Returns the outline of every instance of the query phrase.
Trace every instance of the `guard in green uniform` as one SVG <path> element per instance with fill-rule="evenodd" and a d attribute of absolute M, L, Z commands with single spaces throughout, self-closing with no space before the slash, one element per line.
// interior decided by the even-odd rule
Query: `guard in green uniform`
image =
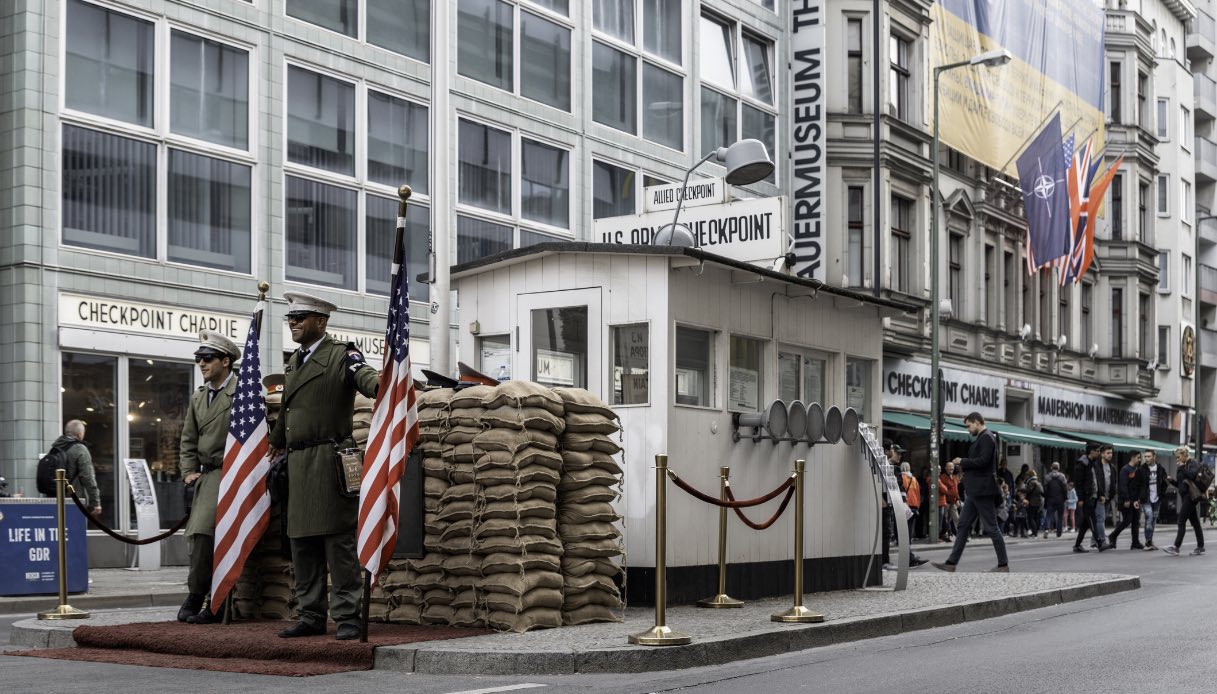
<path fill-rule="evenodd" d="M 293 340 L 300 346 L 285 365 L 285 384 L 280 413 L 270 437 L 273 459 L 280 450 L 288 451 L 287 533 L 290 539 L 300 622 L 279 634 L 286 638 L 325 634 L 327 614 L 338 624 L 336 639 L 347 640 L 359 637 L 360 569 L 356 552 L 358 498 L 345 496 L 340 491 L 334 444 L 354 446 L 351 434 L 355 391 L 374 398 L 380 377 L 354 345 L 326 335 L 329 315 L 338 308 L 332 303 L 303 293 L 289 292 L 284 297 L 289 303 L 287 319 Z M 332 584 L 328 604 L 325 592 L 327 567 Z"/>
<path fill-rule="evenodd" d="M 240 350 L 231 340 L 215 332 L 206 330 L 200 333 L 200 344 L 194 355 L 205 383 L 193 394 L 184 420 L 180 448 L 180 468 L 185 485 L 194 487 L 194 501 L 185 534 L 190 542 L 190 562 L 188 578 L 188 596 L 178 613 L 178 620 L 193 623 L 210 623 L 216 620 L 216 615 L 207 605 L 205 597 L 209 593 L 212 579 L 215 521 L 225 445 L 229 430 L 229 420 L 236 384 L 234 364 L 240 356 Z"/>

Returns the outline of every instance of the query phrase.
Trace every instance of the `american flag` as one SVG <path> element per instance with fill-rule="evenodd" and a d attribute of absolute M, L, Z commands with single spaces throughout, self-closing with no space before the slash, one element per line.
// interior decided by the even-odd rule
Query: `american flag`
<path fill-rule="evenodd" d="M 397 541 L 398 530 L 399 484 L 404 473 L 408 455 L 418 439 L 418 418 L 409 351 L 409 292 L 404 246 L 405 218 L 401 209 L 397 222 L 397 233 L 391 273 L 391 291 L 386 333 L 386 357 L 379 384 L 364 460 L 358 519 L 358 553 L 361 565 L 376 579 L 391 557 Z"/>
<path fill-rule="evenodd" d="M 266 487 L 266 479 L 269 468 L 268 452 L 269 448 L 259 355 L 259 336 L 264 302 L 257 303 L 244 346 L 229 424 L 229 434 L 226 441 L 216 518 L 211 605 L 216 606 L 222 603 L 240 575 L 247 557 L 262 536 L 269 522 L 270 502 Z"/>

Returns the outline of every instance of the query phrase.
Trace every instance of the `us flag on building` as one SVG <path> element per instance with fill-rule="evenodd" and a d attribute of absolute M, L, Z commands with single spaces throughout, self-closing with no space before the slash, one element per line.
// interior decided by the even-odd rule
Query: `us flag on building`
<path fill-rule="evenodd" d="M 386 354 L 370 428 L 364 460 L 358 519 L 358 552 L 361 565 L 376 579 L 391 557 L 397 541 L 399 510 L 399 483 L 404 474 L 407 458 L 418 437 L 418 418 L 409 351 L 409 304 L 408 281 L 404 255 L 404 209 L 398 216 L 396 239 L 391 272 L 391 290 L 385 342 Z"/>
<path fill-rule="evenodd" d="M 270 463 L 267 457 L 269 446 L 259 356 L 259 336 L 264 303 L 258 301 L 244 346 L 230 418 L 229 433 L 226 441 L 216 518 L 211 605 L 218 606 L 222 603 L 240 575 L 247 557 L 262 536 L 269 522 L 271 502 L 265 485 Z"/>

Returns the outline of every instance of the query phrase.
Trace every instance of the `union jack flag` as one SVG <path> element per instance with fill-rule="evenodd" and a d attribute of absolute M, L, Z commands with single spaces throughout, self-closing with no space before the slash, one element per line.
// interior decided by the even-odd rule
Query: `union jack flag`
<path fill-rule="evenodd" d="M 214 540 L 213 576 L 211 589 L 213 610 L 224 601 L 240 575 L 246 560 L 268 525 L 270 516 L 270 500 L 266 488 L 266 479 L 269 468 L 268 452 L 269 448 L 259 355 L 259 334 L 265 302 L 257 302 L 244 346 L 230 418 L 219 492 Z"/>
<path fill-rule="evenodd" d="M 361 564 L 375 579 L 387 564 L 396 545 L 398 532 L 399 484 L 404 473 L 407 459 L 418 438 L 418 418 L 409 351 L 409 290 L 405 254 L 405 218 L 403 209 L 397 221 L 397 232 L 391 272 L 391 295 L 387 319 L 385 364 L 381 374 L 364 460 L 358 522 L 358 553 Z"/>
<path fill-rule="evenodd" d="M 1087 271 L 1093 259 L 1095 222 L 1107 190 L 1124 157 L 1119 157 L 1108 170 L 1098 176 L 1103 157 L 1095 152 L 1090 139 L 1079 149 L 1073 152 L 1074 136 L 1070 135 L 1063 144 L 1067 158 L 1071 159 L 1068 175 L 1068 184 L 1070 204 L 1070 228 L 1072 239 L 1070 253 L 1054 263 L 1058 269 L 1060 286 L 1079 282 Z"/>

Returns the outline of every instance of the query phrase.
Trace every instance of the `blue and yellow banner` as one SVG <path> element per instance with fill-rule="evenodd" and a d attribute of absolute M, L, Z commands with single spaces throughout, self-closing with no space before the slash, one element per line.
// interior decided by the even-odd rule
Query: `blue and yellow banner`
<path fill-rule="evenodd" d="M 940 129 L 942 142 L 993 168 L 1015 175 L 1014 160 L 1056 110 L 1060 113 L 1064 133 L 1074 132 L 1080 141 L 1090 137 L 1098 148 L 1102 146 L 1104 118 L 1104 10 L 1095 3 L 1078 0 L 940 0 L 932 7 L 932 66 L 964 61 L 984 52 L 1005 48 L 1014 55 L 1010 64 L 994 68 L 980 66 L 959 68 L 940 75 Z"/>

